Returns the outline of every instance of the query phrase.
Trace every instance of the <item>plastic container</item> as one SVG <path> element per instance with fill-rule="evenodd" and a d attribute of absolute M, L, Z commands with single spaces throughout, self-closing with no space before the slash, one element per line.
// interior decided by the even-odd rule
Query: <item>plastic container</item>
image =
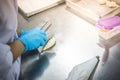
<path fill-rule="evenodd" d="M 120 17 L 118 16 L 113 16 L 111 17 L 99 20 L 96 25 L 96 27 L 102 30 L 110 30 L 114 28 L 115 27 L 119 26 L 120 24 Z"/>

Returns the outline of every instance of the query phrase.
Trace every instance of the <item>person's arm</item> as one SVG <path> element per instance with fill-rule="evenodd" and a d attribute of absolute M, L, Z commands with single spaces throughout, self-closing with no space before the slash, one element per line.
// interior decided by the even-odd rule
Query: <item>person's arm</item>
<path fill-rule="evenodd" d="M 40 30 L 40 27 L 36 27 L 28 31 L 23 31 L 25 32 L 21 31 L 23 32 L 22 34 L 19 28 L 17 31 L 18 35 L 20 35 L 18 39 L 18 40 L 15 41 L 9 44 L 9 45 L 11 49 L 11 51 L 13 55 L 13 60 L 14 62 L 17 58 L 18 57 L 24 52 L 35 49 L 39 47 L 44 45 L 47 39 L 46 33 L 44 31 Z"/>
<path fill-rule="evenodd" d="M 8 73 L 8 72 L 11 68 L 13 64 L 13 56 L 9 46 L 6 44 L 4 44 L 0 42 L 0 79 L 1 79 L 5 78 Z"/>
<path fill-rule="evenodd" d="M 18 27 L 16 31 L 18 36 L 20 36 L 21 29 L 19 28 Z"/>
<path fill-rule="evenodd" d="M 22 54 L 24 50 L 24 46 L 22 42 L 18 40 L 15 41 L 9 44 L 13 57 L 13 62 Z M 19 28 L 18 27 L 16 31 L 18 36 L 20 36 L 20 33 L 21 29 Z"/>
<path fill-rule="evenodd" d="M 24 46 L 22 42 L 18 40 L 15 41 L 9 44 L 11 51 L 13 55 L 13 61 L 14 61 L 22 54 L 24 50 Z"/>

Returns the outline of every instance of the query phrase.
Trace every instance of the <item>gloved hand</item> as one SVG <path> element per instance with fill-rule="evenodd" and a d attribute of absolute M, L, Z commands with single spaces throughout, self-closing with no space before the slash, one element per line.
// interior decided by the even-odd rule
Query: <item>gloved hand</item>
<path fill-rule="evenodd" d="M 21 29 L 20 34 L 20 36 L 22 36 L 28 33 L 34 32 L 35 31 L 41 29 L 39 26 L 36 26 L 36 27 L 29 30 L 27 30 Z"/>
<path fill-rule="evenodd" d="M 30 31 L 23 33 L 25 34 L 21 36 L 17 39 L 19 40 L 24 44 L 25 48 L 24 52 L 29 51 L 27 50 L 32 50 L 38 48 L 39 48 L 39 47 L 44 45 L 47 39 L 46 34 L 44 31 L 40 30 L 40 27 L 37 27 L 33 30 L 28 30 Z"/>

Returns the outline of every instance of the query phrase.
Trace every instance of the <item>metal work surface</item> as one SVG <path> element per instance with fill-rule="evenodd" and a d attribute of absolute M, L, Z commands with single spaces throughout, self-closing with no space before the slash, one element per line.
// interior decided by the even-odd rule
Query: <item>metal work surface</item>
<path fill-rule="evenodd" d="M 111 48 L 109 52 L 108 53 L 104 53 L 100 63 L 98 66 L 96 71 L 92 80 L 120 80 L 120 75 L 119 77 L 120 73 L 120 69 L 119 71 L 120 65 L 120 43 L 118 43 L 118 44 Z"/>
<path fill-rule="evenodd" d="M 32 27 L 43 23 L 44 21 L 42 20 L 49 20 L 52 24 L 51 28 L 47 31 L 47 34 L 50 35 L 54 35 L 54 36 L 56 39 L 56 44 L 54 48 L 46 52 L 42 55 L 40 59 L 39 58 L 38 51 L 33 51 L 22 56 L 22 63 L 21 68 L 22 76 L 22 80 L 66 80 L 73 67 L 86 61 L 96 56 L 97 55 L 101 56 L 103 53 L 103 49 L 101 48 L 96 44 L 98 40 L 98 36 L 94 26 L 77 16 L 73 14 L 67 10 L 65 4 L 62 4 L 58 6 L 43 12 L 38 14 L 31 17 L 27 20 L 23 18 L 20 14 L 18 15 L 19 23 L 19 27 L 21 28 L 28 29 L 32 28 Z M 96 80 L 98 79 L 93 79 Z M 102 80 L 104 79 L 99 79 Z"/>

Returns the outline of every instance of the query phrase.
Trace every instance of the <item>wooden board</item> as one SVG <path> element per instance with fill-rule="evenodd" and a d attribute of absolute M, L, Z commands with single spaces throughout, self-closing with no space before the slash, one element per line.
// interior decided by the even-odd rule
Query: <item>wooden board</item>
<path fill-rule="evenodd" d="M 76 11 L 77 11 L 77 14 L 81 16 L 85 16 L 86 18 L 90 18 L 89 19 L 94 21 L 94 23 L 100 19 L 107 17 L 113 16 L 118 14 L 120 11 L 119 12 L 120 8 L 119 5 L 115 8 L 110 8 L 106 5 L 101 5 L 96 1 L 98 0 L 91 0 L 93 1 L 89 0 L 66 0 L 67 6 Z"/>
<path fill-rule="evenodd" d="M 18 5 L 19 9 L 24 15 L 28 17 L 42 11 L 57 5 L 65 1 L 63 0 L 18 0 Z"/>
<path fill-rule="evenodd" d="M 99 44 L 102 45 L 103 48 L 108 47 L 106 48 L 111 48 L 112 47 L 120 42 L 120 26 L 116 27 L 113 29 L 107 32 L 101 32 L 100 30 L 99 35 Z"/>
<path fill-rule="evenodd" d="M 120 26 L 119 26 L 117 27 L 116 27 L 113 29 L 107 32 L 101 32 L 100 30 L 99 35 L 99 36 L 105 40 L 109 41 L 110 40 L 120 37 Z"/>

